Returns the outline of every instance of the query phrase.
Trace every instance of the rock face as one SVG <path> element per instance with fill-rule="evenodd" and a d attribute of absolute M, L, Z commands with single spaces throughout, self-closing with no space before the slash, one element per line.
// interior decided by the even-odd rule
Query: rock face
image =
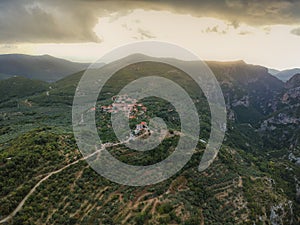
<path fill-rule="evenodd" d="M 226 103 L 228 116 L 228 120 L 237 124 L 249 124 L 257 129 L 257 132 L 270 147 L 275 148 L 280 148 L 284 147 L 292 149 L 295 149 L 300 140 L 300 74 L 296 74 L 285 83 L 270 74 L 267 68 L 260 66 L 246 64 L 242 61 L 221 63 L 219 62 L 206 62 L 214 73 L 222 88 Z"/>
<path fill-rule="evenodd" d="M 300 139 L 300 85 L 300 74 L 296 74 L 285 83 L 284 87 L 276 96 L 273 100 L 274 111 L 268 116 L 260 123 L 260 132 L 267 138 L 274 140 L 280 140 L 280 147 L 288 147 L 291 149 L 295 149 Z"/>
<path fill-rule="evenodd" d="M 224 63 L 216 62 L 206 62 L 211 69 L 220 83 L 222 88 L 227 105 L 228 111 L 230 112 L 229 119 L 242 123 L 249 123 L 253 124 L 259 121 L 263 117 L 273 112 L 276 108 L 276 103 L 275 98 L 284 88 L 284 83 L 269 73 L 267 68 L 260 66 L 246 64 L 244 61 L 238 61 L 234 62 L 228 62 Z"/>
<path fill-rule="evenodd" d="M 272 206 L 271 209 L 270 217 L 270 221 L 272 225 L 279 225 L 283 223 L 282 218 L 281 220 L 280 214 L 282 214 L 283 209 L 282 204 L 280 204 L 276 206 Z"/>
<path fill-rule="evenodd" d="M 282 102 L 285 103 L 292 103 L 290 104 L 296 103 L 300 103 L 300 74 L 296 74 L 290 79 L 286 82 L 285 87 L 286 91 L 283 96 L 282 98 Z"/>
<path fill-rule="evenodd" d="M 286 82 L 285 87 L 288 89 L 300 87 L 300 73 L 296 74 L 292 77 Z"/>
<path fill-rule="evenodd" d="M 296 147 L 300 139 L 300 132 L 299 128 L 300 122 L 300 74 L 296 74 L 285 83 L 270 74 L 267 68 L 260 66 L 247 64 L 243 61 L 225 62 L 211 62 L 206 62 L 216 77 L 220 84 L 225 98 L 228 116 L 228 120 L 237 124 L 249 124 L 257 129 L 257 132 L 270 144 L 275 143 L 272 147 L 276 148 L 287 147 L 292 149 Z M 281 129 L 284 125 L 285 129 Z M 279 145 L 277 140 L 280 140 Z"/>
<path fill-rule="evenodd" d="M 288 215 L 290 215 L 290 219 L 289 224 L 293 224 L 293 216 L 292 218 L 293 212 L 293 205 L 292 201 L 287 201 L 289 202 L 280 203 L 277 205 L 272 206 L 270 212 L 270 221 L 271 225 L 278 225 L 285 224 L 283 220 L 284 217 Z"/>

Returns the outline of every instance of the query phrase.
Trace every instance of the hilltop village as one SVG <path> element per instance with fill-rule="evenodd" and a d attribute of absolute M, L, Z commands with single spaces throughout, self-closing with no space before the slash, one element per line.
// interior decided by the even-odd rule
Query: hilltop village
<path fill-rule="evenodd" d="M 135 99 L 131 98 L 127 95 L 120 95 L 116 96 L 113 96 L 112 99 L 114 101 L 111 105 L 105 106 L 101 106 L 101 110 L 104 112 L 109 113 L 113 113 L 124 112 L 126 116 L 127 115 L 130 120 L 136 120 L 144 115 L 147 111 L 147 107 L 140 103 Z M 146 121 L 140 121 L 136 126 L 131 136 L 131 138 L 147 133 L 150 135 L 151 133 Z"/>

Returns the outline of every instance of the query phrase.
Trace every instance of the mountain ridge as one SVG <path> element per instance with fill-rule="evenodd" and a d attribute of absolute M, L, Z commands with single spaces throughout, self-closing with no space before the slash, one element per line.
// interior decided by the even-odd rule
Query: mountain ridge
<path fill-rule="evenodd" d="M 12 54 L 2 54 L 0 57 L 0 79 L 5 79 L 9 77 L 16 76 L 22 76 L 33 79 L 37 79 L 48 82 L 54 82 L 67 76 L 79 72 L 88 68 L 92 63 L 83 63 L 75 62 L 60 58 L 55 57 L 47 54 L 43 55 Z M 225 66 L 234 64 L 245 65 L 251 65 L 242 60 L 225 61 L 205 60 L 204 62 L 207 64 L 220 64 Z M 146 57 L 151 59 L 151 56 L 140 54 L 133 54 L 123 58 L 127 58 L 129 60 L 133 57 Z M 279 75 L 282 71 L 278 71 L 278 73 L 269 73 L 272 75 L 282 80 L 283 79 Z M 263 66 L 261 66 L 269 72 L 271 70 Z M 283 80 L 283 81 L 287 81 L 292 75 Z M 181 61 L 183 60 L 177 59 L 171 59 L 174 60 Z M 194 60 L 189 62 L 195 62 Z"/>
<path fill-rule="evenodd" d="M 281 80 L 285 82 L 289 80 L 292 76 L 298 73 L 300 73 L 300 68 L 294 68 L 285 70 L 281 71 L 277 72 L 279 73 L 274 74 L 274 76 Z"/>
<path fill-rule="evenodd" d="M 48 82 L 53 82 L 62 78 L 66 76 L 77 72 L 83 70 L 87 68 L 89 64 L 85 63 L 79 63 L 73 62 L 63 59 L 58 58 L 48 55 L 35 56 L 22 54 L 6 54 L 4 55 L 0 55 L 0 73 L 9 75 L 26 77 L 32 79 L 36 79 Z"/>

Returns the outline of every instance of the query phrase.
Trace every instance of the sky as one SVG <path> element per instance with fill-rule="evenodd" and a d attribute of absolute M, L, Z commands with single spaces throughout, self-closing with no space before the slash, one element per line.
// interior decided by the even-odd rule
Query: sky
<path fill-rule="evenodd" d="M 205 0 L 201 1 L 195 0 L 182 1 L 178 0 L 126 1 L 67 0 L 63 1 L 54 0 L 50 1 L 42 0 L 0 0 L 0 54 L 19 53 L 23 54 L 40 55 L 47 54 L 74 61 L 83 62 L 93 62 L 112 49 L 125 44 L 145 40 L 156 40 L 169 42 L 185 48 L 195 53 L 203 60 L 229 61 L 238 60 L 243 60 L 248 63 L 261 65 L 281 70 L 300 66 L 300 1 L 296 0 Z"/>

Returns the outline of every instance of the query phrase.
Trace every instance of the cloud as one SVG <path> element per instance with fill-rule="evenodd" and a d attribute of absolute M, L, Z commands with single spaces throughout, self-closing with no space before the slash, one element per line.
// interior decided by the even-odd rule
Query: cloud
<path fill-rule="evenodd" d="M 240 0 L 226 0 L 225 2 L 228 7 L 233 8 L 243 8 L 244 6 L 243 2 Z"/>
<path fill-rule="evenodd" d="M 231 21 L 231 26 L 233 26 L 236 30 L 240 25 L 238 21 L 237 21 Z"/>
<path fill-rule="evenodd" d="M 245 23 L 249 25 L 259 26 L 263 25 L 286 24 L 291 24 L 300 23 L 300 1 L 290 0 L 208 0 L 201 1 L 195 0 L 180 1 L 174 0 L 176 1 L 161 1 L 165 4 L 160 5 L 166 10 L 170 10 L 174 12 L 190 14 L 194 16 L 209 16 L 231 21 L 236 25 L 240 23 Z"/>
<path fill-rule="evenodd" d="M 18 48 L 18 46 L 17 45 L 7 44 L 3 44 L 5 45 L 0 45 L 0 49 L 10 50 L 14 49 L 14 50 Z"/>
<path fill-rule="evenodd" d="M 211 33 L 226 34 L 227 32 L 227 30 L 225 29 L 220 29 L 218 25 L 211 27 L 207 27 L 205 31 L 207 33 Z"/>
<path fill-rule="evenodd" d="M 150 31 L 145 30 L 141 28 L 140 28 L 137 30 L 140 35 L 140 38 L 138 38 L 142 40 L 147 39 L 152 39 L 156 37 L 154 35 L 150 33 Z"/>
<path fill-rule="evenodd" d="M 252 33 L 249 31 L 241 31 L 237 34 L 242 35 L 247 35 Z"/>
<path fill-rule="evenodd" d="M 128 1 L 124 0 L 116 1 L 86 0 L 53 0 L 49 1 L 45 0 L 0 0 L 0 42 L 9 43 L 67 43 L 74 42 L 97 42 L 101 41 L 93 31 L 94 27 L 98 22 L 99 17 L 110 15 L 113 13 L 112 20 L 127 14 L 136 9 L 167 11 L 180 14 L 188 14 L 198 17 L 212 17 L 229 21 L 237 29 L 241 23 L 256 26 L 270 25 L 277 24 L 300 24 L 300 1 L 292 0 L 190 0 L 146 0 Z M 140 32 L 143 37 L 147 37 L 147 33 Z"/>
<path fill-rule="evenodd" d="M 96 42 L 100 41 L 94 33 L 92 29 L 97 20 L 96 14 L 94 12 L 90 7 L 83 7 L 81 12 L 80 6 L 76 7 L 72 6 L 69 10 L 67 4 L 56 4 L 55 1 L 40 1 L 37 3 L 33 1 L 20 1 L 13 0 L 9 1 L 1 1 L 0 6 L 0 42 L 11 43 L 18 43 L 23 42 L 32 43 L 51 42 L 55 43 L 72 42 Z M 90 13 L 86 13 L 89 11 L 90 9 Z"/>
<path fill-rule="evenodd" d="M 300 36 L 300 27 L 296 28 L 292 30 L 291 31 L 290 33 L 295 35 Z"/>

